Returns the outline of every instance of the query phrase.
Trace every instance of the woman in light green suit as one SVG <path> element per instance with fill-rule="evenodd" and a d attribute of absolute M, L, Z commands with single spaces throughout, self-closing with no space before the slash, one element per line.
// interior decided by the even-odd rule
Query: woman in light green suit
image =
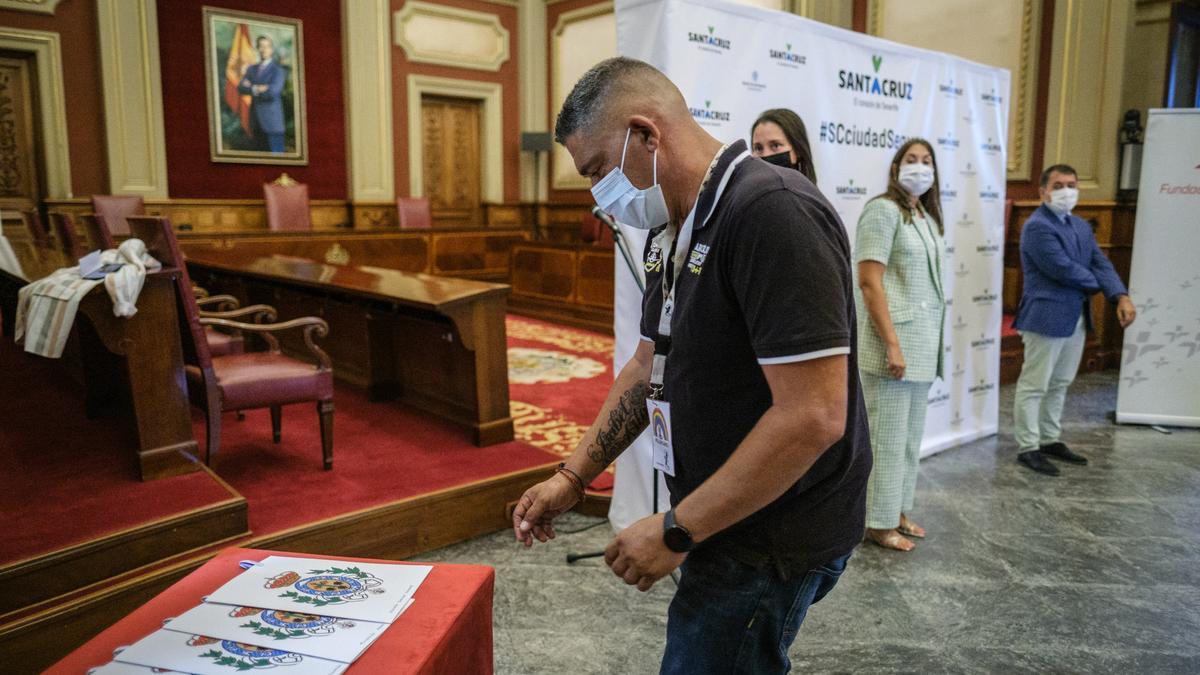
<path fill-rule="evenodd" d="M 929 387 L 943 372 L 943 331 L 945 300 L 942 283 L 942 219 L 936 162 L 932 148 L 926 140 L 914 138 L 902 145 L 892 160 L 887 191 L 868 202 L 857 223 L 855 250 L 858 316 L 858 361 L 870 427 L 874 464 L 867 491 L 867 538 L 886 548 L 909 552 L 915 544 L 904 536 L 923 538 L 926 532 L 910 519 Z"/>

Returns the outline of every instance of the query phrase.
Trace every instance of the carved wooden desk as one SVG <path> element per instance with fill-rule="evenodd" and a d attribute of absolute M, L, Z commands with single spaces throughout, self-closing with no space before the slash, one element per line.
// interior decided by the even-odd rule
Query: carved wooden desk
<path fill-rule="evenodd" d="M 323 346 L 334 361 L 334 376 L 367 388 L 374 400 L 396 399 L 472 429 L 476 445 L 489 445 L 513 440 L 513 426 L 509 405 L 505 324 L 507 285 L 404 272 L 379 267 L 324 264 L 293 256 L 264 256 L 234 249 L 222 251 L 188 251 L 188 265 L 195 282 L 211 290 L 232 294 L 245 303 L 264 303 L 276 306 L 281 320 L 307 315 L 322 316 L 330 325 L 330 333 Z M 282 340 L 285 349 L 302 347 Z"/>
<path fill-rule="evenodd" d="M 102 286 L 97 286 L 80 303 L 73 330 L 79 341 L 89 413 L 113 399 L 115 386 L 127 381 L 137 440 L 136 456 L 141 480 L 151 480 L 200 470 L 195 458 L 198 450 L 192 431 L 176 309 L 174 278 L 179 270 L 168 269 L 146 275 L 145 283 L 137 302 L 138 312 L 131 318 L 114 317 L 111 300 Z M 0 271 L 5 317 L 15 311 L 16 290 L 27 283 L 23 278 Z M 119 356 L 115 363 L 104 352 Z"/>

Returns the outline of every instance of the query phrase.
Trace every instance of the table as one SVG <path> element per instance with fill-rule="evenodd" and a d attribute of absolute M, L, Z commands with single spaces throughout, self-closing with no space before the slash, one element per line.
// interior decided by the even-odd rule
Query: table
<path fill-rule="evenodd" d="M 94 414 L 112 399 L 114 383 L 127 382 L 138 444 L 134 451 L 141 479 L 147 481 L 197 471 L 198 444 L 193 437 L 176 306 L 175 277 L 181 273 L 177 268 L 146 274 L 145 283 L 137 302 L 138 312 L 131 318 L 114 317 L 111 300 L 102 285 L 93 288 L 80 303 L 73 328 L 79 342 L 89 414 Z M 0 299 L 6 319 L 15 312 L 17 290 L 27 281 L 0 270 Z M 114 365 L 105 352 L 123 357 Z"/>
<path fill-rule="evenodd" d="M 490 567 L 474 565 L 434 564 L 431 572 L 416 593 L 414 602 L 370 648 L 346 671 L 355 675 L 380 674 L 456 673 L 485 674 L 493 672 L 492 607 L 494 572 Z M 274 554 L 374 563 L 394 562 L 374 559 L 289 553 L 232 547 L 223 551 L 210 561 L 74 651 L 45 672 L 77 675 L 111 660 L 112 650 L 119 646 L 129 645 L 161 627 L 163 620 L 181 613 L 196 605 L 204 594 L 211 592 L 242 571 L 238 564 L 240 560 L 259 560 Z"/>
<path fill-rule="evenodd" d="M 192 251 L 186 258 L 193 280 L 211 291 L 232 294 L 244 303 L 262 303 L 275 306 L 281 320 L 309 315 L 322 317 L 330 324 L 330 334 L 321 344 L 334 362 L 334 376 L 366 388 L 372 400 L 396 399 L 473 430 L 475 445 L 486 446 L 514 439 L 509 397 L 505 321 L 508 285 L 405 272 L 383 267 L 328 264 L 294 256 L 268 255 L 236 249 L 224 251 Z M 298 336 L 280 336 L 284 351 L 307 353 Z"/>

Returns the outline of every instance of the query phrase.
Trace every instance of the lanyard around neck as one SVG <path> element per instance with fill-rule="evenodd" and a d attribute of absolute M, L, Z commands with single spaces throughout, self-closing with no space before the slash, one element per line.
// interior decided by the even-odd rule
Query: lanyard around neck
<path fill-rule="evenodd" d="M 686 262 L 696 222 L 696 208 L 700 202 L 699 198 L 676 234 L 676 227 L 670 223 L 655 239 L 655 243 L 662 251 L 669 251 L 662 279 L 663 294 L 650 381 L 652 398 L 661 398 L 663 388 L 666 358 L 671 346 L 671 324 L 675 302 L 674 296 L 680 271 Z M 700 221 L 702 227 L 711 216 L 737 165 L 752 154 L 746 150 L 732 160 L 719 181 L 708 211 Z M 724 146 L 718 153 L 703 185 L 711 179 L 711 173 L 728 146 Z"/>

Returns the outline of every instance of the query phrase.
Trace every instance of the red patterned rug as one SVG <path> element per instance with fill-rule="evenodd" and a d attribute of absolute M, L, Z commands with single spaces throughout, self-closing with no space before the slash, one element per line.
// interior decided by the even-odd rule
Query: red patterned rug
<path fill-rule="evenodd" d="M 507 321 L 510 396 L 517 438 L 531 445 L 564 457 L 570 454 L 598 414 L 613 381 L 612 361 L 614 341 L 612 337 L 593 332 L 510 315 Z M 590 491 L 608 493 L 613 488 L 611 468 L 592 483 Z"/>

